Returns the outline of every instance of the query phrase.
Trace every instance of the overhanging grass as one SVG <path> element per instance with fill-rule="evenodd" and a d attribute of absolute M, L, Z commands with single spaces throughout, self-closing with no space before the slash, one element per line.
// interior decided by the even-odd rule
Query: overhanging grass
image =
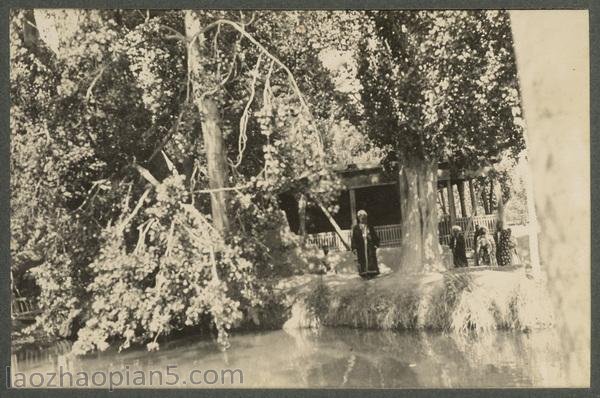
<path fill-rule="evenodd" d="M 475 273 L 459 273 L 449 272 L 437 277 L 420 275 L 406 276 L 397 279 L 393 277 L 367 282 L 357 281 L 345 286 L 335 285 L 320 278 L 302 301 L 308 316 L 314 318 L 312 324 L 388 330 L 406 330 L 425 329 L 457 332 L 462 333 L 483 332 L 495 329 L 508 329 L 523 330 L 546 326 L 551 323 L 551 315 L 546 304 L 548 302 L 543 285 L 528 279 L 521 271 L 511 272 L 482 271 Z"/>

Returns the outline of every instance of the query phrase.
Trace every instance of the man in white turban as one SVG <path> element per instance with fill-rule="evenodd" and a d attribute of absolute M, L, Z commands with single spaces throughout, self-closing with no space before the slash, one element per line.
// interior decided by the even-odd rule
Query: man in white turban
<path fill-rule="evenodd" d="M 359 267 L 358 266 L 359 275 L 364 278 L 367 279 L 374 277 L 379 274 L 379 270 L 377 262 L 376 251 L 379 246 L 380 242 L 379 238 L 375 230 L 367 221 L 367 212 L 363 210 L 358 210 L 357 215 L 358 223 L 353 227 L 352 231 L 351 246 L 353 253 L 357 255 Z"/>

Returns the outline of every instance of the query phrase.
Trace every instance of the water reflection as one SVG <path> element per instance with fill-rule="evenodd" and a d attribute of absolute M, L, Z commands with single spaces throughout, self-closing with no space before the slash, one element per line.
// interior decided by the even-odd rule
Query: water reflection
<path fill-rule="evenodd" d="M 176 365 L 178 374 L 185 375 L 195 369 L 241 369 L 244 373 L 244 387 L 364 387 L 387 388 L 414 387 L 461 387 L 558 386 L 567 384 L 564 355 L 557 351 L 557 337 L 553 330 L 537 331 L 527 334 L 512 332 L 498 332 L 477 338 L 426 332 L 394 332 L 323 328 L 317 331 L 300 329 L 236 335 L 232 339 L 232 347 L 224 353 L 213 342 L 189 337 L 162 344 L 160 351 L 149 353 L 142 349 L 134 349 L 121 353 L 110 351 L 81 358 L 74 358 L 68 355 L 68 346 L 62 343 L 41 352 L 26 347 L 13 355 L 13 370 L 25 373 L 58 371 L 59 367 L 72 372 L 86 371 L 91 372 L 118 369 L 163 370 L 169 365 Z"/>

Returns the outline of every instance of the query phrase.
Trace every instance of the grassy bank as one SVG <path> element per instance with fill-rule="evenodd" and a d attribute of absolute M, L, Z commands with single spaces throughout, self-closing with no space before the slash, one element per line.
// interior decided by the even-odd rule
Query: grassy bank
<path fill-rule="evenodd" d="M 461 333 L 483 332 L 496 329 L 527 330 L 549 326 L 552 322 L 552 316 L 548 308 L 548 299 L 542 282 L 529 278 L 521 268 L 512 271 L 482 270 L 471 272 L 447 272 L 442 274 L 406 275 L 391 274 L 369 281 L 363 281 L 355 277 L 326 276 L 313 278 L 288 289 L 292 307 L 291 316 L 285 327 L 313 327 L 319 325 L 391 330 L 422 329 L 453 331 Z"/>

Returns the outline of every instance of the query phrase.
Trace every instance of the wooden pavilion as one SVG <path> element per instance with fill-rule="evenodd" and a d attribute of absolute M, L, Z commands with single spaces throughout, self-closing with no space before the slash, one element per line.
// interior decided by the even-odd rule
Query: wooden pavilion
<path fill-rule="evenodd" d="M 401 237 L 400 192 L 396 173 L 386 172 L 380 164 L 363 164 L 350 166 L 336 170 L 345 188 L 341 193 L 337 203 L 339 210 L 334 214 L 327 214 L 318 206 L 307 206 L 304 213 L 302 203 L 290 195 L 281 196 L 281 204 L 287 216 L 290 227 L 296 233 L 306 235 L 307 241 L 328 250 L 343 250 L 349 240 L 351 228 L 357 221 L 356 214 L 359 209 L 365 209 L 369 215 L 369 220 L 378 232 L 383 247 L 399 246 Z M 438 206 L 440 243 L 449 244 L 451 226 L 456 224 L 462 226 L 467 242 L 467 247 L 472 249 L 473 241 L 474 225 L 485 225 L 490 230 L 495 228 L 496 215 L 478 215 L 478 206 L 472 179 L 487 175 L 487 169 L 451 175 L 447 164 L 440 162 L 438 170 Z"/>

